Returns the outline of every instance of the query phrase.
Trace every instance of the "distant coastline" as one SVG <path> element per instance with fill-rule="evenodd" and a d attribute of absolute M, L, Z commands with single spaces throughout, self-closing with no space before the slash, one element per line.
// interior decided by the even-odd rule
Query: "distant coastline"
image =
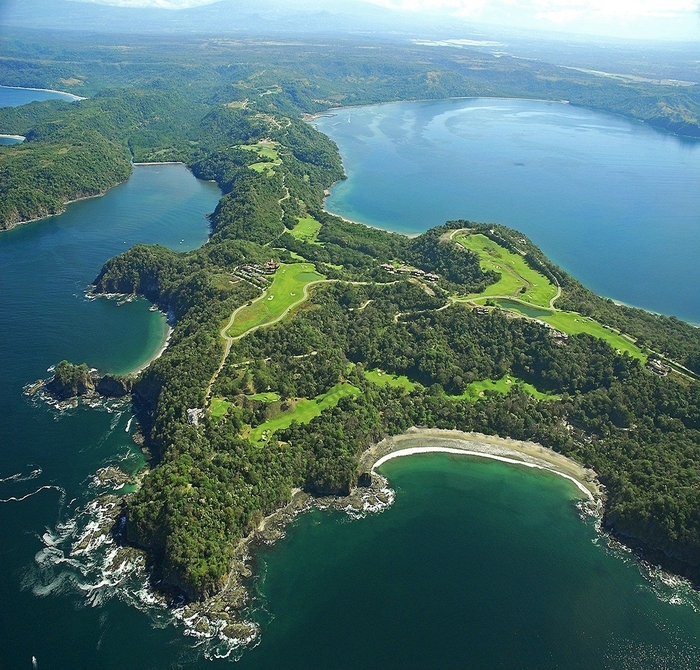
<path fill-rule="evenodd" d="M 33 87 L 12 86 L 6 85 L 0 85 L 0 88 L 3 88 L 17 90 L 24 90 L 42 92 L 64 95 L 71 97 L 74 101 L 85 100 L 85 97 L 79 96 L 69 92 L 52 89 L 39 88 Z"/>

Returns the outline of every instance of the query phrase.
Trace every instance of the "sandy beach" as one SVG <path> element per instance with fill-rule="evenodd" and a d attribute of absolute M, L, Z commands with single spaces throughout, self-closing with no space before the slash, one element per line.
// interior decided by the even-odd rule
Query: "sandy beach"
<path fill-rule="evenodd" d="M 173 331 L 173 327 L 169 325 L 165 340 L 158 351 L 150 357 L 150 358 L 135 369 L 127 373 L 132 376 L 136 376 L 151 365 L 156 360 L 162 356 L 169 344 Z"/>
<path fill-rule="evenodd" d="M 373 471 L 389 459 L 416 454 L 437 452 L 468 455 L 492 459 L 523 466 L 547 470 L 570 480 L 588 497 L 593 500 L 602 500 L 604 496 L 603 489 L 598 480 L 596 473 L 573 460 L 539 444 L 462 431 L 420 428 L 412 428 L 403 434 L 387 438 L 365 451 L 360 458 L 361 471 Z"/>

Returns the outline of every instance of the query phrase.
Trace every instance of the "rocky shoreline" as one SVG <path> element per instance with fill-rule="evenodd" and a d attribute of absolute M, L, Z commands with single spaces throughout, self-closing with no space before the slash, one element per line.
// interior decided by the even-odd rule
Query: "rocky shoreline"
<path fill-rule="evenodd" d="M 254 551 L 257 546 L 273 544 L 285 536 L 286 527 L 298 515 L 313 508 L 338 510 L 358 517 L 384 509 L 393 503 L 394 495 L 386 480 L 374 469 L 390 458 L 433 451 L 479 456 L 546 470 L 572 480 L 596 509 L 600 509 L 605 495 L 595 473 L 572 460 L 538 444 L 461 431 L 418 428 L 412 428 L 402 434 L 386 438 L 363 452 L 359 462 L 360 473 L 358 485 L 346 496 L 316 497 L 299 489 L 294 490 L 288 503 L 263 519 L 257 528 L 238 543 L 226 583 L 221 591 L 200 601 L 194 601 L 184 605 L 181 619 L 204 635 L 213 630 L 221 630 L 221 620 L 225 622 L 224 635 L 244 643 L 255 638 L 256 634 L 253 625 L 242 620 L 241 613 L 249 603 L 247 580 L 254 574 Z"/>

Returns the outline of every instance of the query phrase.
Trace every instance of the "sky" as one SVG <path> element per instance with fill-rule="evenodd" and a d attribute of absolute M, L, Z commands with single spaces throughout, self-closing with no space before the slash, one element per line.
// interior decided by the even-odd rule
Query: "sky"
<path fill-rule="evenodd" d="M 697 40 L 700 46 L 700 0 L 288 0 L 285 4 L 288 9 L 314 9 L 323 8 L 333 11 L 360 12 L 371 3 L 407 16 L 414 15 L 418 20 L 422 12 L 438 17 L 451 17 L 458 21 L 499 25 L 513 28 L 547 30 L 632 38 Z M 156 7 L 166 9 L 183 9 L 213 3 L 218 0 L 79 0 L 125 7 Z"/>

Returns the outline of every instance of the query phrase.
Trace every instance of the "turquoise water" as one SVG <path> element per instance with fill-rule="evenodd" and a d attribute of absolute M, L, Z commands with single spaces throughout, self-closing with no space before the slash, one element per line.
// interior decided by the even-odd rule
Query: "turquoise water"
<path fill-rule="evenodd" d="M 51 90 L 0 86 L 0 107 L 14 106 L 18 106 L 36 101 L 41 101 L 53 99 L 59 99 L 67 101 L 76 101 L 79 97 L 69 93 Z"/>
<path fill-rule="evenodd" d="M 421 232 L 450 218 L 503 223 L 523 231 L 553 260 L 594 291 L 617 300 L 700 323 L 700 265 L 696 259 L 700 246 L 700 142 L 679 138 L 623 118 L 558 103 L 521 100 L 473 99 L 391 104 L 338 110 L 331 116 L 319 118 L 314 124 L 338 143 L 349 179 L 336 185 L 326 203 L 329 211 L 372 225 L 408 233 Z"/>
<path fill-rule="evenodd" d="M 352 521 L 342 513 L 316 511 L 298 518 L 283 541 L 258 553 L 261 620 L 265 621 L 261 646 L 243 655 L 240 668 L 373 667 L 408 668 L 695 668 L 700 662 L 698 616 L 689 604 L 668 605 L 655 594 L 653 584 L 642 579 L 635 563 L 609 554 L 590 520 L 582 521 L 575 503 L 579 494 L 573 483 L 552 474 L 482 459 L 435 454 L 394 459 L 380 468 L 397 493 L 393 506 L 383 513 Z M 660 589 L 664 597 L 671 597 L 671 589 Z"/>
<path fill-rule="evenodd" d="M 260 626 L 258 645 L 243 652 L 188 636 L 169 612 L 149 604 L 141 588 L 144 572 L 119 573 L 109 563 L 109 545 L 71 554 L 96 516 L 89 503 L 105 489 L 95 486 L 91 475 L 101 466 L 116 463 L 133 472 L 144 462 L 131 442 L 130 405 L 119 402 L 61 412 L 21 394 L 24 384 L 48 375 L 47 368 L 64 358 L 120 373 L 138 366 L 158 350 L 167 329 L 165 319 L 144 301 L 88 300 L 83 292 L 105 260 L 138 242 L 158 242 L 179 250 L 195 248 L 207 239 L 206 213 L 212 212 L 221 193 L 213 184 L 198 181 L 182 166 L 136 167 L 130 180 L 99 198 L 71 204 L 65 214 L 0 233 L 0 397 L 4 410 L 0 424 L 0 599 L 0 668 L 29 668 L 35 655 L 40 669 L 142 669 L 226 667 L 236 657 L 244 670 L 271 668 L 344 667 L 690 668 L 699 667 L 697 596 L 681 583 L 667 585 L 600 540 L 591 519 L 582 520 L 576 506 L 577 490 L 570 482 L 549 474 L 494 462 L 442 455 L 419 456 L 392 461 L 381 467 L 396 492 L 396 502 L 382 513 L 355 520 L 339 512 L 314 510 L 297 518 L 279 544 L 256 551 L 252 606 L 246 616 Z"/>

